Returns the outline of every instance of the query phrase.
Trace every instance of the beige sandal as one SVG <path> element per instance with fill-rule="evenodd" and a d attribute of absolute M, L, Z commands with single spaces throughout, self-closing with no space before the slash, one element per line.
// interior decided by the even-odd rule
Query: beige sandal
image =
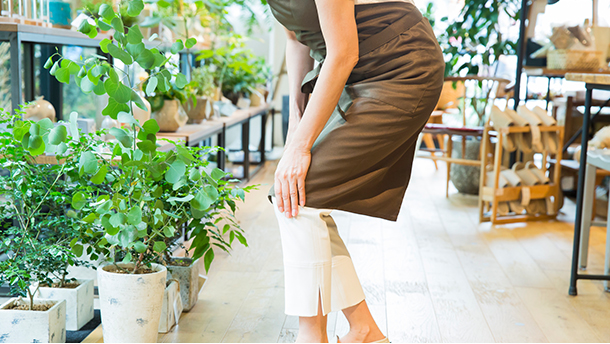
<path fill-rule="evenodd" d="M 520 177 L 523 182 L 523 185 L 528 186 L 540 185 L 541 183 L 539 179 L 530 169 L 526 168 L 526 164 L 518 162 L 513 165 L 512 170 Z M 531 200 L 525 205 L 523 205 L 523 198 L 519 203 L 523 206 L 527 214 L 535 215 L 542 211 L 540 202 L 537 202 L 540 200 Z"/>
<path fill-rule="evenodd" d="M 493 188 L 494 180 L 494 171 L 492 165 L 486 165 L 486 186 Z M 505 216 L 509 215 L 510 211 L 508 202 L 498 202 L 498 214 L 501 216 Z M 499 176 L 498 184 L 497 188 L 503 188 L 511 185 L 510 183 L 501 172 Z"/>
<path fill-rule="evenodd" d="M 556 154 L 559 148 L 558 136 L 556 132 L 542 132 L 542 140 L 546 151 L 551 154 Z M 557 124 L 556 120 L 552 117 L 548 115 L 547 111 L 537 106 L 532 109 L 533 113 L 539 117 L 544 126 L 554 126 Z"/>
<path fill-rule="evenodd" d="M 494 105 L 491 110 L 490 116 L 492 124 L 495 130 L 498 130 L 515 125 L 514 121 L 511 116 L 506 113 L 496 106 Z M 512 152 L 516 150 L 515 138 L 513 134 L 503 134 L 503 148 L 509 152 Z"/>
<path fill-rule="evenodd" d="M 515 139 L 516 145 L 519 150 L 525 154 L 530 154 L 533 150 L 532 146 L 533 144 L 533 136 L 531 130 L 523 133 L 515 133 Z M 514 110 L 506 108 L 504 112 L 508 114 L 512 118 L 514 122 L 516 127 L 530 127 L 530 123 L 524 118 L 520 116 Z"/>
<path fill-rule="evenodd" d="M 531 200 L 536 204 L 534 208 L 537 208 L 537 214 L 554 214 L 553 202 L 551 198 L 547 197 L 548 198 L 542 199 Z M 540 169 L 531 161 L 526 163 L 525 168 L 529 169 L 539 179 L 540 183 L 546 185 L 550 184 L 551 180 L 546 176 L 545 172 Z"/>
<path fill-rule="evenodd" d="M 542 125 L 540 118 L 533 112 L 523 105 L 522 105 L 517 108 L 518 115 L 527 120 L 530 125 L 532 137 L 532 147 L 535 152 L 543 152 L 545 147 L 543 145 L 541 132 L 539 127 Z"/>

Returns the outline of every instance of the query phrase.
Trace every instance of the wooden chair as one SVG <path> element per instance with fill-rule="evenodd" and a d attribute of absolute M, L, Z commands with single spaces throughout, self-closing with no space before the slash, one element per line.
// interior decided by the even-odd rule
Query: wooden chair
<path fill-rule="evenodd" d="M 466 159 L 466 141 L 468 137 L 481 139 L 483 135 L 485 118 L 488 110 L 497 98 L 508 98 L 510 95 L 508 90 L 509 80 L 495 77 L 475 76 L 467 76 L 465 77 L 450 77 L 446 78 L 438 104 L 429 121 L 423 130 L 423 141 L 426 147 L 419 150 L 431 153 L 427 155 L 418 155 L 418 157 L 432 159 L 435 163 L 438 160 L 447 162 L 446 197 L 448 197 L 449 184 L 451 175 L 451 163 L 469 166 L 480 166 L 481 156 L 476 159 Z M 452 158 L 453 140 L 454 136 L 462 136 L 462 158 Z M 467 110 L 470 106 L 479 118 L 480 126 L 467 126 Z M 461 115 L 461 125 L 450 125 L 444 124 L 443 115 L 456 114 Z M 439 148 L 435 147 L 432 136 L 437 137 Z M 444 146 L 445 137 L 448 142 Z"/>

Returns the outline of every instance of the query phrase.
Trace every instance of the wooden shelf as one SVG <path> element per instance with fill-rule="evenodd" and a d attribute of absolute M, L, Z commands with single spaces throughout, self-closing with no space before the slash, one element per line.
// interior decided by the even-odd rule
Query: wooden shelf
<path fill-rule="evenodd" d="M 526 193 L 529 199 L 544 199 L 556 195 L 558 191 L 557 185 L 553 184 L 548 184 L 546 185 L 524 186 L 499 188 L 495 189 L 492 187 L 483 187 L 481 197 L 484 201 L 493 202 L 491 201 L 504 202 L 520 200 Z"/>
<path fill-rule="evenodd" d="M 495 130 L 487 123 L 482 140 L 480 173 L 479 204 L 479 222 L 489 221 L 493 224 L 501 224 L 528 221 L 547 220 L 555 218 L 558 211 L 558 198 L 560 194 L 560 175 L 561 169 L 555 169 L 554 174 L 549 176 L 551 184 L 498 188 L 502 164 L 502 159 L 504 151 L 503 142 L 505 135 L 496 135 L 499 133 L 504 134 L 523 133 L 531 131 L 531 127 L 508 127 Z M 547 209 L 547 214 L 540 215 L 522 214 L 498 215 L 498 204 L 502 202 L 521 201 L 527 205 L 532 200 L 552 199 L 552 209 Z M 558 142 L 563 142 L 564 126 L 538 126 L 541 132 L 557 132 Z M 493 160 L 493 171 L 491 184 L 487 181 L 487 165 Z M 495 135 L 497 139 L 495 146 L 495 153 L 491 148 L 491 137 Z M 543 170 L 546 174 L 547 153 L 543 153 Z M 556 155 L 556 161 L 561 162 L 562 158 L 561 148 Z M 488 187 L 489 183 L 495 187 Z M 488 212 L 484 211 L 487 206 Z"/>

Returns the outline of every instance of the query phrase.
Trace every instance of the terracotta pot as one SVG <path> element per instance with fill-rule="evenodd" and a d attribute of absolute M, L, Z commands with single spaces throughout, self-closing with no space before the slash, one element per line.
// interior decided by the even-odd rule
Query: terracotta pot
<path fill-rule="evenodd" d="M 162 108 L 158 111 L 152 112 L 151 118 L 155 119 L 159 126 L 161 132 L 174 132 L 187 123 L 188 117 L 182 105 L 179 100 L 164 100 L 164 104 Z"/>
<path fill-rule="evenodd" d="M 266 98 L 266 94 L 269 92 L 263 87 L 257 87 L 256 90 L 251 93 L 250 98 L 251 102 L 250 106 L 255 107 L 259 106 L 265 103 Z"/>
<path fill-rule="evenodd" d="M 143 102 L 145 103 L 146 107 L 149 110 L 144 110 L 135 105 L 133 108 L 133 115 L 135 119 L 139 121 L 140 125 L 144 123 L 151 118 L 151 106 L 149 102 L 143 97 L 142 98 Z"/>
<path fill-rule="evenodd" d="M 204 120 L 209 118 L 208 101 L 207 97 L 196 97 L 196 104 L 194 107 L 192 99 L 188 100 L 185 106 L 185 109 L 189 119 L 189 123 L 194 123 L 199 124 Z"/>
<path fill-rule="evenodd" d="M 51 103 L 47 101 L 41 96 L 29 106 L 25 110 L 24 119 L 29 120 L 38 121 L 47 118 L 54 122 L 56 121 L 56 111 Z"/>

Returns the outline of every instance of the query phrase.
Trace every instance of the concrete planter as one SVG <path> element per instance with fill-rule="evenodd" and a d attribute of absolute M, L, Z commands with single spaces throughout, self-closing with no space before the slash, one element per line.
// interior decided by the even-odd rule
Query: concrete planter
<path fill-rule="evenodd" d="M 163 301 L 163 295 L 166 284 L 166 276 L 167 270 L 161 265 L 153 264 L 152 267 L 155 272 L 147 274 L 123 274 L 111 272 L 114 265 L 108 265 L 98 268 L 98 284 L 104 343 L 126 342 L 157 342 L 157 338 Z M 133 264 L 126 264 L 118 263 L 120 267 L 128 269 L 133 268 Z"/>
<path fill-rule="evenodd" d="M 189 123 L 193 123 L 198 124 L 202 122 L 203 120 L 208 119 L 211 111 L 208 110 L 208 99 L 205 97 L 196 97 L 196 105 L 193 104 L 192 98 L 188 100 L 185 106 L 185 109 L 189 119 Z"/>
<path fill-rule="evenodd" d="M 171 273 L 173 278 L 179 281 L 180 285 L 180 292 L 184 311 L 187 312 L 197 303 L 199 290 L 199 259 L 193 262 L 191 258 L 176 257 L 172 257 L 172 261 L 179 260 L 186 261 L 192 263 L 188 266 L 180 266 L 168 265 L 167 268 Z"/>
<path fill-rule="evenodd" d="M 0 306 L 0 342 L 10 342 L 15 343 L 19 342 L 40 343 L 65 343 L 66 337 L 66 302 L 63 300 L 34 300 L 34 304 L 54 304 L 51 308 L 44 312 L 40 311 L 8 310 L 7 308 L 13 305 L 18 299 L 14 298 Z"/>
<path fill-rule="evenodd" d="M 77 288 L 60 288 L 40 287 L 35 297 L 40 299 L 61 300 L 66 300 L 66 329 L 72 331 L 78 330 L 94 318 L 94 285 L 93 280 L 79 280 L 76 281 L 80 284 Z"/>
<path fill-rule="evenodd" d="M 480 166 L 468 166 L 455 164 L 451 164 L 451 181 L 460 193 L 477 195 L 479 191 L 480 170 Z M 452 156 L 454 158 L 462 158 L 476 160 L 479 156 L 481 142 L 478 140 L 466 140 L 466 152 L 465 157 L 462 157 L 462 144 L 461 137 L 454 137 Z"/>
<path fill-rule="evenodd" d="M 168 333 L 178 322 L 183 310 L 182 300 L 180 294 L 180 283 L 176 280 L 171 280 L 170 284 L 165 289 L 163 297 L 163 302 L 158 332 L 161 333 Z"/>

